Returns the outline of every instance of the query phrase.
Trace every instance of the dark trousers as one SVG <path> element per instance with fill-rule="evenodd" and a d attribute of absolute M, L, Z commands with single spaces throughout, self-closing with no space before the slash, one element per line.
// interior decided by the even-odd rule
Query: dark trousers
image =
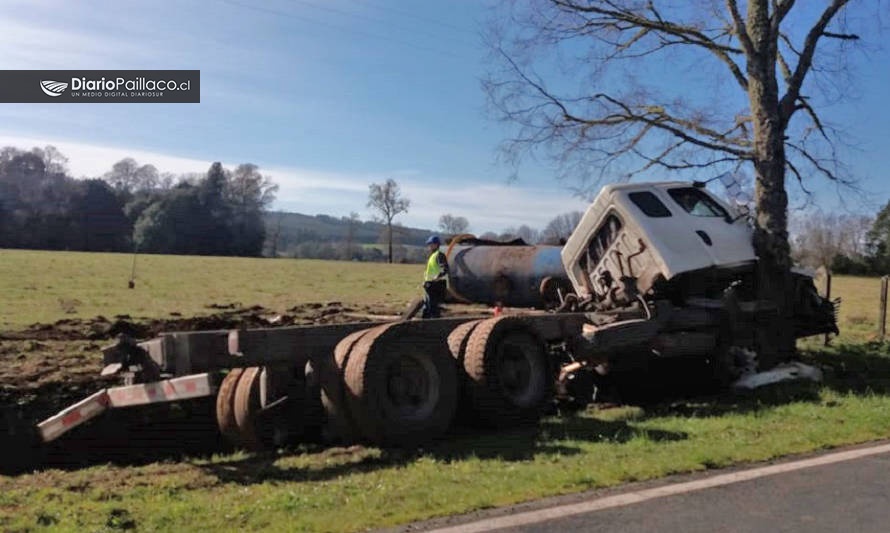
<path fill-rule="evenodd" d="M 424 302 L 422 318 L 436 318 L 440 317 L 440 310 L 439 305 L 444 300 L 446 292 L 446 281 L 442 280 L 438 281 L 429 281 L 424 283 Z"/>

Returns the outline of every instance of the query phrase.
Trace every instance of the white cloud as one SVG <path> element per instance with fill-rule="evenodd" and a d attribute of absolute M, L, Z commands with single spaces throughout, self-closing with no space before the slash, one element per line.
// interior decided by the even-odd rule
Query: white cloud
<path fill-rule="evenodd" d="M 67 69 L 76 66 L 80 68 L 126 68 L 128 64 L 143 60 L 147 55 L 136 45 L 107 38 L 89 35 L 77 31 L 36 26 L 21 20 L 5 19 L 0 22 L 0 48 L 5 49 L 4 68 L 11 69 Z"/>
<path fill-rule="evenodd" d="M 329 214 L 333 216 L 345 216 L 354 210 L 364 218 L 370 218 L 371 213 L 366 206 L 368 185 L 395 175 L 405 197 L 411 200 L 409 212 L 396 220 L 408 226 L 435 228 L 440 214 L 449 213 L 467 217 L 474 232 L 496 231 L 525 224 L 540 228 L 557 215 L 568 211 L 585 209 L 587 203 L 556 187 L 547 188 L 512 185 L 481 177 L 471 182 L 425 176 L 420 171 L 400 169 L 351 173 L 270 165 L 263 165 L 262 161 L 253 161 L 280 186 L 275 208 L 311 214 Z M 14 146 L 26 149 L 36 146 L 53 145 L 69 158 L 69 170 L 72 175 L 80 177 L 100 176 L 110 169 L 113 163 L 130 156 L 142 164 L 151 163 L 162 172 L 189 173 L 206 171 L 213 161 L 171 155 L 138 149 L 96 145 L 68 140 L 16 136 L 0 132 L 0 146 Z M 243 161 L 221 161 L 227 167 L 233 167 Z"/>

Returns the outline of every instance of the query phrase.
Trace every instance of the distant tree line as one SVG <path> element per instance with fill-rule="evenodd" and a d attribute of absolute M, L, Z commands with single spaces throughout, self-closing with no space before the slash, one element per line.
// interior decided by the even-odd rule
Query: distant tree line
<path fill-rule="evenodd" d="M 213 163 L 206 174 L 175 175 L 160 172 L 152 165 L 141 165 L 129 157 L 114 164 L 109 172 L 97 178 L 75 179 L 66 170 L 67 159 L 52 146 L 25 151 L 11 146 L 0 149 L 0 247 L 11 248 L 121 252 L 134 250 L 152 253 L 259 256 L 262 252 L 265 233 L 263 213 L 274 199 L 278 187 L 253 164 L 243 164 L 232 170 L 224 169 L 220 163 Z"/>
<path fill-rule="evenodd" d="M 573 211 L 558 215 L 552 219 L 540 230 L 525 224 L 504 229 L 501 233 L 486 232 L 478 236 L 482 239 L 505 242 L 520 239 L 528 244 L 555 245 L 561 245 L 565 243 L 580 221 L 583 215 L 580 211 Z"/>
<path fill-rule="evenodd" d="M 13 147 L 0 148 L 0 248 L 126 252 L 134 250 L 151 253 L 290 257 L 366 261 L 423 262 L 427 255 L 422 243 L 430 231 L 400 226 L 391 219 L 408 208 L 408 203 L 388 182 L 371 189 L 369 207 L 376 209 L 375 221 L 362 221 L 357 212 L 341 218 L 324 215 L 309 216 L 292 213 L 267 213 L 278 188 L 255 164 L 241 164 L 231 171 L 214 162 L 206 173 L 181 174 L 161 173 L 154 166 L 126 158 L 113 164 L 110 170 L 99 177 L 75 179 L 67 171 L 67 158 L 52 146 L 27 151 Z M 792 225 L 793 258 L 798 265 L 815 268 L 825 264 L 838 274 L 867 275 L 890 275 L 890 201 L 874 217 L 813 211 L 796 217 Z M 530 244 L 562 245 L 580 221 L 583 213 L 576 211 L 555 216 L 541 231 L 526 224 L 477 235 L 481 238 L 505 242 L 519 238 Z M 471 231 L 467 218 L 445 213 L 438 220 L 443 239 Z M 390 238 L 393 256 L 389 260 Z"/>
<path fill-rule="evenodd" d="M 865 275 L 890 275 L 890 201 L 873 217 L 858 215 L 813 212 L 801 217 L 796 221 L 792 248 L 794 258 L 798 264 L 813 268 L 826 265 L 836 274 Z"/>
<path fill-rule="evenodd" d="M 312 216 L 298 213 L 272 212 L 265 215 L 266 227 L 266 239 L 264 255 L 272 257 L 287 257 L 360 261 L 388 261 L 388 232 L 387 224 L 371 220 L 361 220 L 359 214 L 354 212 L 348 216 L 336 217 L 321 214 Z M 407 227 L 393 223 L 393 262 L 413 262 L 425 260 L 419 253 L 431 230 Z"/>

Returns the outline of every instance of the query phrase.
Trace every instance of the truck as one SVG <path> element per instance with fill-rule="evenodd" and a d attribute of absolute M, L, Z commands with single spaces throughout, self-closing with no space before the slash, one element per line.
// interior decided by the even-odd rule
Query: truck
<path fill-rule="evenodd" d="M 441 438 L 456 421 L 494 429 L 535 421 L 555 405 L 585 407 L 612 376 L 655 363 L 695 360 L 720 387 L 768 365 L 756 358 L 770 338 L 764 333 L 779 311 L 771 301 L 757 299 L 757 258 L 752 245 L 752 228 L 745 211 L 720 199 L 699 182 L 650 182 L 604 186 L 564 245 L 552 247 L 484 242 L 467 235 L 453 239 L 447 250 L 451 266 L 450 293 L 458 300 L 484 302 L 498 312 L 420 320 L 406 319 L 327 325 L 164 333 L 142 342 L 123 336 L 103 350 L 104 376 L 117 376 L 121 385 L 103 389 L 35 425 L 40 438 L 45 444 L 113 409 L 132 409 L 173 403 L 212 402 L 217 431 L 236 447 L 258 451 L 309 438 L 341 443 L 364 442 L 384 446 L 416 446 Z M 821 296 L 807 273 L 793 272 L 791 323 L 796 338 L 836 331 L 837 304 Z"/>

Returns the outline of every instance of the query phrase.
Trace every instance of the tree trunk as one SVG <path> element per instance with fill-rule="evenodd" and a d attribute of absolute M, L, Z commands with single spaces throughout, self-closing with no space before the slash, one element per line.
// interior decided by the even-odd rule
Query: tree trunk
<path fill-rule="evenodd" d="M 393 262 L 393 244 L 392 223 L 390 219 L 387 226 L 388 232 L 388 261 L 391 265 Z"/>
<path fill-rule="evenodd" d="M 777 307 L 777 319 L 768 321 L 758 342 L 758 349 L 761 367 L 768 368 L 787 358 L 793 353 L 795 345 L 791 319 L 792 307 L 791 303 L 792 291 L 790 271 L 791 264 L 787 225 L 787 194 L 785 190 L 785 149 L 784 142 L 785 128 L 780 111 L 778 85 L 776 75 L 775 47 L 777 42 L 769 25 L 767 1 L 761 0 L 749 2 L 747 28 L 755 52 L 748 58 L 749 90 L 753 127 L 753 163 L 756 178 L 755 197 L 757 212 L 753 244 L 759 259 L 758 284 L 758 297 L 770 301 Z"/>

